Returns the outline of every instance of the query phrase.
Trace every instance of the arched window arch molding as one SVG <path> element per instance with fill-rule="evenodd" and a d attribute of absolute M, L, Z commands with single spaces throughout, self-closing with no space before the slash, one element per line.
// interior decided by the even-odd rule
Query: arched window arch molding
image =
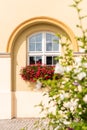
<path fill-rule="evenodd" d="M 7 48 L 6 47 L 6 52 L 11 53 L 13 49 L 15 41 L 20 34 L 28 28 L 32 28 L 30 27 L 41 25 L 41 26 L 46 25 L 53 27 L 57 28 L 55 27 L 59 28 L 60 32 L 65 33 L 70 39 L 73 47 L 73 51 L 76 52 L 78 52 L 78 46 L 77 42 L 75 38 L 75 36 L 73 32 L 70 28 L 60 21 L 57 20 L 52 18 L 46 17 L 34 17 L 36 18 L 32 18 L 22 23 L 17 27 L 15 29 L 12 33 L 8 41 Z M 50 30 L 50 27 L 48 31 L 51 31 L 53 30 Z M 37 30 L 40 31 L 42 30 Z"/>

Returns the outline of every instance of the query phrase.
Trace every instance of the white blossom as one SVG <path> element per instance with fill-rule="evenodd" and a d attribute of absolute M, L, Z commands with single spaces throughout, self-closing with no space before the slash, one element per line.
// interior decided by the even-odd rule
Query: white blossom
<path fill-rule="evenodd" d="M 64 107 L 69 108 L 71 107 L 71 103 L 69 102 L 64 102 Z"/>
<path fill-rule="evenodd" d="M 83 97 L 83 100 L 86 104 L 87 102 L 87 94 Z"/>
<path fill-rule="evenodd" d="M 82 72 L 78 74 L 77 77 L 78 80 L 81 80 L 86 77 L 86 73 L 84 72 Z"/>
<path fill-rule="evenodd" d="M 57 130 L 60 129 L 60 126 L 58 126 L 53 130 Z"/>
<path fill-rule="evenodd" d="M 80 52 L 85 52 L 85 48 L 80 48 Z"/>
<path fill-rule="evenodd" d="M 81 108 L 81 104 L 79 104 L 78 107 Z"/>
<path fill-rule="evenodd" d="M 74 70 L 75 75 L 76 74 L 81 72 L 82 70 L 82 68 L 80 68 L 76 67 Z"/>
<path fill-rule="evenodd" d="M 62 73 L 64 73 L 64 69 L 63 66 L 61 66 L 58 62 L 55 67 L 55 69 L 54 73 L 64 74 Z"/>
<path fill-rule="evenodd" d="M 60 110 L 57 112 L 61 115 L 63 115 L 63 111 L 61 110 Z"/>
<path fill-rule="evenodd" d="M 82 86 L 80 85 L 78 85 L 78 91 L 81 92 L 82 92 Z"/>
<path fill-rule="evenodd" d="M 87 67 L 87 63 L 83 63 L 83 65 L 86 69 Z"/>
<path fill-rule="evenodd" d="M 70 123 L 70 122 L 65 120 L 63 123 L 66 125 L 69 125 Z"/>
<path fill-rule="evenodd" d="M 81 65 L 81 57 L 76 57 L 75 60 L 75 64 L 79 66 Z"/>
<path fill-rule="evenodd" d="M 63 100 L 64 100 L 65 96 L 64 94 L 60 94 L 60 99 Z"/>
<path fill-rule="evenodd" d="M 64 100 L 64 98 L 68 98 L 69 97 L 69 93 L 66 93 L 64 92 L 59 95 L 61 100 Z"/>
<path fill-rule="evenodd" d="M 69 93 L 65 93 L 65 97 L 68 98 L 69 98 L 70 94 L 69 96 Z"/>
<path fill-rule="evenodd" d="M 76 100 L 72 99 L 70 99 L 72 100 L 68 102 L 64 102 L 64 107 L 68 108 L 72 111 L 74 111 L 77 105 L 78 105 L 78 100 L 80 99 L 74 99 Z"/>
<path fill-rule="evenodd" d="M 67 66 L 64 68 L 65 72 L 69 72 L 73 69 L 72 68 L 71 66 Z"/>

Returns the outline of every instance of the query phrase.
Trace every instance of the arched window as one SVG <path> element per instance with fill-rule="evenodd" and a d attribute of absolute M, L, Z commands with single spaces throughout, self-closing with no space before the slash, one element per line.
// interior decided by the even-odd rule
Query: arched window
<path fill-rule="evenodd" d="M 60 46 L 58 37 L 53 33 L 52 32 L 48 32 L 44 31 L 46 32 L 39 32 L 32 35 L 28 37 L 27 42 L 28 42 L 27 47 L 27 64 L 29 65 L 39 63 L 49 65 L 55 65 L 57 61 L 56 61 L 55 57 L 57 57 L 60 53 Z"/>

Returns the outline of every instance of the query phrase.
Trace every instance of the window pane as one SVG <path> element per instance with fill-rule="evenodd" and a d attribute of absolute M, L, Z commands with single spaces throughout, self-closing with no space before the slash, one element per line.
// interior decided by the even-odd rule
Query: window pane
<path fill-rule="evenodd" d="M 31 64 L 35 64 L 35 57 L 34 56 L 30 56 L 29 59 L 29 63 Z"/>
<path fill-rule="evenodd" d="M 52 40 L 52 34 L 48 33 L 46 33 L 46 41 L 47 41 L 51 42 Z"/>
<path fill-rule="evenodd" d="M 53 51 L 59 51 L 59 41 L 57 36 L 53 35 Z"/>
<path fill-rule="evenodd" d="M 52 51 L 52 43 L 46 43 L 46 51 Z"/>
<path fill-rule="evenodd" d="M 52 34 L 48 33 L 46 33 L 46 51 L 52 51 Z"/>
<path fill-rule="evenodd" d="M 52 56 L 47 56 L 46 59 L 46 64 L 48 65 L 52 65 Z"/>
<path fill-rule="evenodd" d="M 59 42 L 59 38 L 55 35 L 54 34 L 52 38 L 53 42 L 59 43 L 57 42 Z"/>
<path fill-rule="evenodd" d="M 42 51 L 42 43 L 36 43 L 36 51 Z"/>
<path fill-rule="evenodd" d="M 42 56 L 36 56 L 36 63 L 38 63 L 42 64 Z"/>
<path fill-rule="evenodd" d="M 42 34 L 40 33 L 41 34 L 37 34 L 36 37 L 36 42 L 42 42 Z"/>
<path fill-rule="evenodd" d="M 29 51 L 35 51 L 35 43 L 29 43 Z"/>
<path fill-rule="evenodd" d="M 59 44 L 57 43 L 53 43 L 53 51 L 59 51 Z"/>
<path fill-rule="evenodd" d="M 32 43 L 33 42 L 34 44 L 35 40 L 35 36 L 33 36 L 29 38 L 29 43 Z"/>

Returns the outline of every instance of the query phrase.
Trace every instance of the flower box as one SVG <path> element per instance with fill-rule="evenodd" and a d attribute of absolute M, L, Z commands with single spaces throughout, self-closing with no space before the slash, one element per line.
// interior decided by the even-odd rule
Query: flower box
<path fill-rule="evenodd" d="M 54 72 L 55 70 L 55 66 L 50 66 L 38 64 L 33 64 L 35 65 L 24 66 L 26 67 L 21 68 L 20 73 L 22 79 L 27 82 L 33 82 L 34 83 L 35 82 L 39 84 L 41 86 L 42 86 L 40 82 L 37 81 L 48 80 L 50 80 L 48 79 L 53 80 L 54 78 L 57 79 L 61 76 L 59 74 L 55 74 Z"/>

